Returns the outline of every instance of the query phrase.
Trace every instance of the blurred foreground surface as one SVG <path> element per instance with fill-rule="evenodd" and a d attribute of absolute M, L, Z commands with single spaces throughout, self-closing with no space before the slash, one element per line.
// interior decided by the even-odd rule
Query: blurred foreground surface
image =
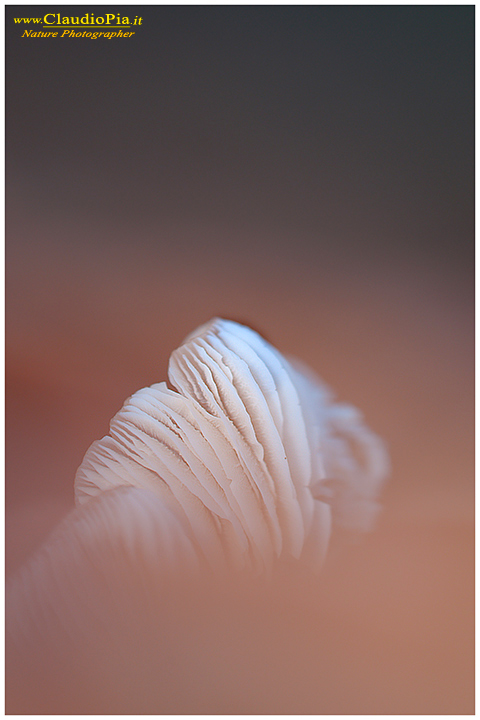
<path fill-rule="evenodd" d="M 9 712 L 30 714 L 411 714 L 471 713 L 473 709 L 470 652 L 471 606 L 464 593 L 464 572 L 457 562 L 468 544 L 468 533 L 448 527 L 411 531 L 407 543 L 402 527 L 381 530 L 374 541 L 336 557 L 337 567 L 331 563 L 320 580 L 315 581 L 298 572 L 287 573 L 266 586 L 245 582 L 233 587 L 224 581 L 214 588 L 192 585 L 166 586 L 147 602 L 141 601 L 139 588 L 132 590 L 132 576 L 116 596 L 116 612 L 108 611 L 100 622 L 101 606 L 80 633 L 78 619 L 66 633 L 56 633 L 36 645 L 26 658 L 10 652 Z M 105 575 L 113 594 L 120 589 L 118 572 Z M 449 548 L 440 572 L 437 552 L 448 543 Z M 80 587 L 80 601 L 93 592 Z"/>
<path fill-rule="evenodd" d="M 275 238 L 263 239 L 265 252 L 245 253 L 246 237 L 214 237 L 210 244 L 192 231 L 191 236 L 166 236 L 146 253 L 119 243 L 114 252 L 73 243 L 67 246 L 55 237 L 30 252 L 11 250 L 8 269 L 7 376 L 7 571 L 11 576 L 73 506 L 73 476 L 89 444 L 106 433 L 109 421 L 128 395 L 141 387 L 165 379 L 168 356 L 188 332 L 216 314 L 250 324 L 284 352 L 294 354 L 313 367 L 340 397 L 362 409 L 369 425 L 388 442 L 394 473 L 383 495 L 384 510 L 375 532 L 356 545 L 335 537 L 323 574 L 314 580 L 295 570 L 275 579 L 270 587 L 170 588 L 169 599 L 158 593 L 159 612 L 144 611 L 141 591 L 133 588 L 117 618 L 86 630 L 94 647 L 79 636 L 37 645 L 28 662 L 13 651 L 7 656 L 7 713 L 280 714 L 468 714 L 473 712 L 473 421 L 471 289 L 465 275 L 436 267 L 348 261 L 333 255 L 320 266 L 298 261 L 293 248 L 274 254 Z M 113 588 L 119 586 L 115 568 L 102 570 Z"/>

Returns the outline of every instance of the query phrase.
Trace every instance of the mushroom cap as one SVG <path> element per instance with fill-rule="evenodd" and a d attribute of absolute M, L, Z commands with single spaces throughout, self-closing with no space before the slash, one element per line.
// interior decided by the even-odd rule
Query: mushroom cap
<path fill-rule="evenodd" d="M 172 544 L 177 533 L 193 538 L 199 560 L 213 568 L 229 566 L 263 571 L 278 559 L 297 559 L 319 569 L 328 545 L 332 521 L 354 529 L 368 529 L 377 509 L 376 496 L 388 469 L 388 458 L 382 441 L 363 425 L 361 414 L 350 406 L 334 404 L 330 390 L 306 367 L 282 355 L 253 330 L 235 322 L 216 318 L 194 330 L 170 357 L 168 372 L 169 387 L 164 381 L 135 392 L 111 421 L 109 435 L 92 444 L 77 472 L 75 482 L 76 503 L 83 504 L 93 496 L 123 485 L 149 490 L 159 497 L 169 517 L 176 517 L 176 523 L 169 522 Z"/>

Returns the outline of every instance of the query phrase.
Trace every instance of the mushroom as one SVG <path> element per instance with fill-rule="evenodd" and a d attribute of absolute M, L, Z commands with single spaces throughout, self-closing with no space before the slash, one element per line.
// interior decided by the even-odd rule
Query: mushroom
<path fill-rule="evenodd" d="M 384 443 L 363 424 L 359 411 L 334 402 L 331 392 L 306 366 L 284 356 L 252 330 L 237 323 L 216 318 L 192 332 L 170 358 L 167 381 L 135 392 L 111 421 L 109 434 L 92 444 L 75 476 L 76 509 L 62 522 L 42 548 L 7 584 L 7 680 L 10 705 L 19 714 L 98 714 L 170 712 L 198 713 L 207 698 L 215 706 L 217 675 L 230 666 L 236 678 L 235 657 L 243 670 L 256 663 L 235 637 L 235 628 L 252 639 L 265 628 L 251 623 L 248 609 L 251 598 L 264 598 L 265 577 L 272 578 L 272 568 L 293 570 L 297 589 L 298 568 L 320 569 L 334 525 L 366 531 L 375 517 L 377 493 L 389 468 Z M 265 603 L 272 601 L 291 586 L 269 584 Z M 226 664 L 223 651 L 226 636 L 231 638 Z"/>
<path fill-rule="evenodd" d="M 363 425 L 360 413 L 352 407 L 334 403 L 330 390 L 308 369 L 295 360 L 290 361 L 253 330 L 235 322 L 216 318 L 192 332 L 171 356 L 168 369 L 169 386 L 164 381 L 134 393 L 111 421 L 109 434 L 90 447 L 75 477 L 76 502 L 81 506 L 93 496 L 123 485 L 152 491 L 178 520 L 176 527 L 193 541 L 199 560 L 212 568 L 228 566 L 252 569 L 258 573 L 269 569 L 276 560 L 298 559 L 318 570 L 322 563 L 328 545 L 332 522 L 359 530 L 369 529 L 377 508 L 376 497 L 389 465 L 383 442 Z"/>

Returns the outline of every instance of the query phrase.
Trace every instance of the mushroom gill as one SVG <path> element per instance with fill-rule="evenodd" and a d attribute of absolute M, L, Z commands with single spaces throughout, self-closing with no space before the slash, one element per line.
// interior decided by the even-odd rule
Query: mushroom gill
<path fill-rule="evenodd" d="M 113 418 L 108 435 L 92 444 L 78 470 L 75 481 L 76 502 L 82 505 L 97 495 L 126 485 L 154 493 L 165 510 L 158 520 L 169 517 L 169 532 L 160 536 L 173 547 L 189 541 L 189 561 L 194 553 L 196 563 L 217 567 L 251 568 L 260 573 L 278 559 L 297 559 L 317 569 L 321 566 L 329 541 L 332 523 L 359 530 L 368 530 L 377 509 L 376 496 L 388 470 L 388 458 L 382 441 L 363 424 L 361 414 L 352 407 L 334 403 L 330 391 L 310 370 L 294 360 L 289 360 L 251 329 L 234 322 L 216 318 L 190 334 L 170 358 L 168 370 L 169 386 L 164 382 L 137 391 Z"/>
<path fill-rule="evenodd" d="M 292 616 L 305 613 L 304 599 L 314 571 L 321 567 L 333 524 L 365 531 L 375 515 L 377 493 L 389 466 L 383 443 L 363 425 L 360 414 L 352 408 L 334 403 L 329 390 L 305 366 L 286 358 L 250 328 L 216 318 L 190 335 L 169 359 L 168 381 L 135 392 L 111 422 L 109 434 L 89 448 L 74 481 L 78 507 L 68 515 L 31 559 L 9 580 L 6 593 L 8 680 L 10 702 L 23 714 L 174 713 L 197 713 L 216 705 L 222 671 L 230 693 L 244 692 L 242 671 L 263 676 L 262 651 L 269 646 L 265 666 L 276 667 L 277 637 L 281 648 L 286 627 L 296 627 Z M 284 609 L 293 601 L 292 615 L 275 608 L 278 598 L 285 596 Z"/>

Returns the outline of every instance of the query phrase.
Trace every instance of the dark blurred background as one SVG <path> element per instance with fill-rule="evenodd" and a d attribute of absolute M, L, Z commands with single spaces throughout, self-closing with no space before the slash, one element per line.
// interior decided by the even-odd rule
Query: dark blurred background
<path fill-rule="evenodd" d="M 73 504 L 73 476 L 89 444 L 106 433 L 109 420 L 132 391 L 165 378 L 169 354 L 194 327 L 216 314 L 249 323 L 278 347 L 309 362 L 343 399 L 359 406 L 370 425 L 388 442 L 394 466 L 378 528 L 361 551 L 335 550 L 324 578 L 339 627 L 352 616 L 378 640 L 389 626 L 383 653 L 358 654 L 358 668 L 372 667 L 370 678 L 350 667 L 352 691 L 346 694 L 340 681 L 329 681 L 315 713 L 473 713 L 473 564 L 473 110 L 474 6 L 120 6 L 120 15 L 144 18 L 131 38 L 24 38 L 13 18 L 117 12 L 116 6 L 10 6 L 6 7 L 7 217 L 6 278 L 7 318 L 7 572 L 16 570 Z M 271 705 L 252 704 L 244 712 L 271 712 Z"/>

